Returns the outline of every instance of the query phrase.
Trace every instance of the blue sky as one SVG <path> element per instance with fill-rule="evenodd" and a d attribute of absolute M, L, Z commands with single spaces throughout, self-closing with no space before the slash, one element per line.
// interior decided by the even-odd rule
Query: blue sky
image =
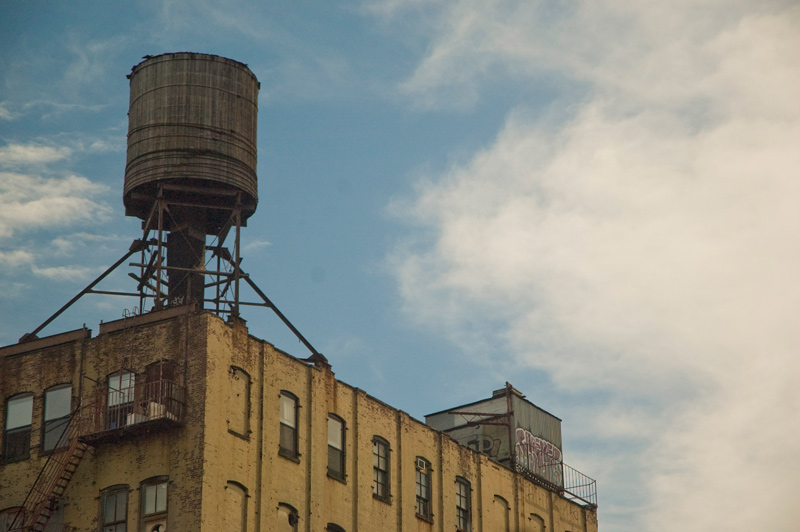
<path fill-rule="evenodd" d="M 182 51 L 213 53 L 246 63 L 259 79 L 259 206 L 243 234 L 244 268 L 318 350 L 329 358 L 338 377 L 415 416 L 480 399 L 509 380 L 535 403 L 563 419 L 565 462 L 598 480 L 601 531 L 789 530 L 800 516 L 794 479 L 800 475 L 800 396 L 796 388 L 800 289 L 797 282 L 800 142 L 800 10 L 795 2 L 687 1 L 656 4 L 607 1 L 375 0 L 332 2 L 174 1 L 133 1 L 113 6 L 99 2 L 3 2 L 0 42 L 0 345 L 10 344 L 39 324 L 123 254 L 139 233 L 138 220 L 124 218 L 121 196 L 125 159 L 129 71 L 145 55 Z M 128 302 L 91 295 L 42 332 L 50 334 L 120 318 Z M 306 350 L 266 311 L 245 314 L 251 332 L 302 358 Z M 127 286 L 124 274 L 108 279 L 110 286 Z"/>

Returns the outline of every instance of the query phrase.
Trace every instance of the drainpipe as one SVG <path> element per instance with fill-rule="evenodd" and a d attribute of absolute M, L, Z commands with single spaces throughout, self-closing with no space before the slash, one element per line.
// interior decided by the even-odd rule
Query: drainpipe
<path fill-rule="evenodd" d="M 312 441 L 313 437 L 312 433 L 313 403 L 313 393 L 312 389 L 313 383 L 313 373 L 315 366 L 309 365 L 307 368 L 307 387 L 306 392 L 308 400 L 308 408 L 306 418 L 306 452 L 305 463 L 307 471 L 306 508 L 306 531 L 311 532 L 312 480 Z"/>
<path fill-rule="evenodd" d="M 439 492 L 438 503 L 438 509 L 439 517 L 436 521 L 438 522 L 438 528 L 440 532 L 444 532 L 444 503 L 443 499 L 444 491 L 443 480 L 444 482 L 443 471 L 443 439 L 444 435 L 442 432 L 438 432 L 438 470 L 437 474 L 438 478 L 438 488 Z"/>
<path fill-rule="evenodd" d="M 396 452 L 397 460 L 394 469 L 397 475 L 397 502 L 396 506 L 397 510 L 397 532 L 403 532 L 403 465 L 402 442 L 402 413 L 398 410 L 396 413 L 396 434 L 397 448 Z M 389 480 L 391 481 L 391 476 Z"/>
<path fill-rule="evenodd" d="M 257 458 L 257 463 L 255 497 L 255 532 L 260 532 L 261 528 L 261 520 L 262 498 L 263 494 L 262 485 L 264 460 L 263 462 L 264 450 L 263 446 L 264 442 L 263 432 L 264 433 L 263 423 L 264 417 L 264 390 L 265 368 L 264 358 L 265 356 L 264 343 L 262 340 L 260 351 L 259 369 L 258 373 L 259 377 L 259 401 L 258 412 L 256 420 L 256 446 L 258 451 Z"/>
<path fill-rule="evenodd" d="M 477 532 L 483 532 L 483 509 L 482 470 L 482 459 L 483 455 L 480 453 L 475 453 L 477 476 L 477 512 L 474 512 L 477 523 Z"/>
<path fill-rule="evenodd" d="M 508 425 L 509 445 L 509 467 L 513 474 L 514 505 L 515 509 L 514 514 L 514 529 L 519 531 L 520 527 L 519 518 L 520 514 L 519 499 L 519 488 L 518 473 L 516 469 L 515 445 L 514 440 L 514 429 L 512 420 L 511 397 L 511 387 L 510 383 L 506 382 L 507 421 Z"/>
<path fill-rule="evenodd" d="M 359 430 L 358 389 L 353 389 L 353 449 L 353 479 L 351 482 L 353 495 L 353 530 L 358 532 L 358 503 L 359 499 L 358 494 L 359 484 L 358 480 L 359 462 Z"/>

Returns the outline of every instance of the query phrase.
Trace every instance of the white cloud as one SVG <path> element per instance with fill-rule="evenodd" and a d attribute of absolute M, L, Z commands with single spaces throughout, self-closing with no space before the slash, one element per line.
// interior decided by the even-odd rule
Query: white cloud
<path fill-rule="evenodd" d="M 128 238 L 117 235 L 108 235 L 80 232 L 76 233 L 61 235 L 50 241 L 50 248 L 45 252 L 51 255 L 61 257 L 72 256 L 86 247 L 89 246 L 97 250 L 110 245 L 115 248 L 120 244 L 129 242 Z"/>
<path fill-rule="evenodd" d="M 259 250 L 259 249 L 271 246 L 270 241 L 256 240 L 248 243 L 243 247 L 243 251 L 248 252 Z"/>
<path fill-rule="evenodd" d="M 33 256 L 29 251 L 17 249 L 8 251 L 0 250 L 0 267 L 5 268 L 18 268 L 21 266 L 29 264 L 33 262 Z"/>
<path fill-rule="evenodd" d="M 14 116 L 8 108 L 8 102 L 0 102 L 0 120 L 10 121 L 14 119 Z"/>
<path fill-rule="evenodd" d="M 91 268 L 74 266 L 45 267 L 40 268 L 33 265 L 32 271 L 35 275 L 58 281 L 67 281 L 87 279 L 96 271 Z"/>
<path fill-rule="evenodd" d="M 463 346 L 463 338 L 479 337 L 513 353 L 515 360 L 546 371 L 564 389 L 601 390 L 612 398 L 594 405 L 596 418 L 614 421 L 578 429 L 606 441 L 631 441 L 638 427 L 646 443 L 625 459 L 635 465 L 623 472 L 608 471 L 608 492 L 619 493 L 634 484 L 647 500 L 635 516 L 620 498 L 601 504 L 601 524 L 619 530 L 790 529 L 799 516 L 791 483 L 800 473 L 796 442 L 800 437 L 800 398 L 795 390 L 800 333 L 793 321 L 800 297 L 793 266 L 800 261 L 800 214 L 792 199 L 799 197 L 800 135 L 799 8 L 773 5 L 751 11 L 746 2 L 657 4 L 575 3 L 555 13 L 545 3 L 464 1 L 452 3 L 429 51 L 402 89 L 428 105 L 439 105 L 452 91 L 469 104 L 497 77 L 533 82 L 549 71 L 588 86 L 570 121 L 553 125 L 521 107 L 512 113 L 493 145 L 464 164 L 421 186 L 405 210 L 429 235 L 392 256 L 401 290 L 421 322 L 446 331 Z M 592 454 L 584 451 L 581 458 L 592 475 Z M 494 320 L 483 328 L 475 309 Z M 597 450 L 593 459 L 602 464 L 604 451 Z"/>
<path fill-rule="evenodd" d="M 10 144 L 0 148 L 0 165 L 6 167 L 16 167 L 24 165 L 39 165 L 54 162 L 68 158 L 73 151 L 67 147 L 57 147 L 45 146 L 37 144 Z"/>
<path fill-rule="evenodd" d="M 90 199 L 107 191 L 107 187 L 92 182 L 86 178 L 72 175 L 62 178 L 45 178 L 10 172 L 0 172 L 0 237 L 9 237 L 19 230 L 52 227 L 59 227 L 82 222 L 103 220 L 108 216 L 109 207 Z"/>

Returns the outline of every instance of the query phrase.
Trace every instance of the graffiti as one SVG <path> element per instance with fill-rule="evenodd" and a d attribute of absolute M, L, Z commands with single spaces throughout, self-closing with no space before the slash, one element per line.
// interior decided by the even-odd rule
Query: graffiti
<path fill-rule="evenodd" d="M 533 435 L 528 430 L 521 428 L 516 428 L 516 438 L 517 442 L 515 448 L 517 466 L 558 485 L 563 485 L 563 481 L 561 469 L 562 453 L 556 446 L 549 442 Z"/>
<path fill-rule="evenodd" d="M 475 435 L 475 437 L 464 443 L 466 446 L 476 451 L 487 455 L 496 459 L 498 458 L 501 441 L 500 439 L 492 438 L 486 435 Z"/>

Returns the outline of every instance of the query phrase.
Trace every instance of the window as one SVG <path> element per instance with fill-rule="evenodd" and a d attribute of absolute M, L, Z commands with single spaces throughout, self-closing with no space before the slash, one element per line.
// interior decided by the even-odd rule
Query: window
<path fill-rule="evenodd" d="M 33 393 L 27 393 L 10 398 L 6 404 L 6 419 L 3 443 L 3 461 L 9 462 L 27 459 L 30 455 L 33 400 Z"/>
<path fill-rule="evenodd" d="M 389 491 L 389 445 L 387 441 L 375 435 L 373 442 L 373 482 L 372 489 L 374 497 L 384 501 L 388 502 L 390 494 Z"/>
<path fill-rule="evenodd" d="M 228 420 L 228 428 L 229 432 L 245 438 L 249 437 L 250 397 L 250 377 L 245 371 L 237 367 L 231 366 L 229 370 L 229 382 Z"/>
<path fill-rule="evenodd" d="M 461 477 L 456 477 L 456 500 L 457 530 L 467 532 L 471 532 L 471 485 L 467 480 Z"/>
<path fill-rule="evenodd" d="M 494 526 L 491 530 L 496 530 L 504 532 L 509 532 L 509 519 L 510 507 L 506 499 L 499 495 L 494 495 L 493 504 L 490 509 L 492 516 L 490 519 L 490 527 Z M 538 532 L 543 532 L 543 530 L 535 529 Z"/>
<path fill-rule="evenodd" d="M 0 511 L 0 532 L 7 532 L 11 530 L 12 525 L 14 526 L 14 530 L 18 530 L 23 526 L 24 516 L 24 511 L 22 507 L 12 507 L 4 510 Z"/>
<path fill-rule="evenodd" d="M 290 459 L 297 460 L 298 454 L 297 412 L 298 409 L 297 398 L 289 392 L 282 391 L 280 397 L 280 435 L 279 454 Z"/>
<path fill-rule="evenodd" d="M 233 481 L 227 481 L 225 496 L 226 498 L 226 512 L 225 527 L 228 532 L 243 532 L 246 530 L 247 516 L 247 491 L 245 487 L 238 483 Z"/>
<path fill-rule="evenodd" d="M 42 448 L 45 452 L 55 450 L 59 445 L 64 446 L 67 441 L 59 441 L 64 434 L 69 423 L 71 407 L 71 394 L 72 390 L 70 384 L 65 384 L 48 389 L 45 394 L 44 419 L 42 441 Z"/>
<path fill-rule="evenodd" d="M 417 456 L 416 461 L 416 512 L 417 516 L 430 521 L 432 517 L 431 506 L 431 479 L 430 470 L 431 472 L 430 462 L 423 458 Z"/>
<path fill-rule="evenodd" d="M 545 532 L 546 528 L 545 522 L 544 518 L 539 515 L 535 513 L 531 513 L 529 518 L 533 532 Z"/>
<path fill-rule="evenodd" d="M 328 421 L 328 465 L 327 472 L 329 476 L 342 481 L 345 481 L 345 454 L 344 450 L 345 434 L 344 432 L 345 428 L 344 421 L 333 414 L 329 414 Z"/>
<path fill-rule="evenodd" d="M 106 428 L 111 429 L 119 428 L 137 421 L 136 416 L 133 411 L 135 376 L 131 371 L 124 370 L 113 374 L 108 377 L 107 420 Z"/>
<path fill-rule="evenodd" d="M 142 413 L 147 417 L 134 417 L 133 421 L 138 422 L 147 419 L 159 419 L 163 418 L 175 420 L 179 419 L 182 414 L 183 399 L 181 390 L 177 383 L 178 379 L 179 368 L 176 363 L 166 360 L 160 360 L 146 366 L 144 375 L 145 379 L 144 390 L 136 393 L 136 401 L 141 400 L 140 404 L 147 407 Z"/>
<path fill-rule="evenodd" d="M 328 523 L 326 527 L 326 532 L 345 532 L 345 530 L 340 526 L 334 523 Z"/>
<path fill-rule="evenodd" d="M 144 532 L 162 532 L 166 531 L 168 503 L 168 481 L 166 477 L 155 477 L 144 482 L 141 487 L 141 501 L 143 528 Z"/>
<path fill-rule="evenodd" d="M 127 532 L 127 518 L 128 486 L 118 485 L 106 489 L 101 494 L 102 532 Z"/>
<path fill-rule="evenodd" d="M 290 505 L 285 503 L 279 503 L 278 508 L 278 525 L 277 532 L 296 532 L 299 521 L 299 515 L 296 509 Z"/>

